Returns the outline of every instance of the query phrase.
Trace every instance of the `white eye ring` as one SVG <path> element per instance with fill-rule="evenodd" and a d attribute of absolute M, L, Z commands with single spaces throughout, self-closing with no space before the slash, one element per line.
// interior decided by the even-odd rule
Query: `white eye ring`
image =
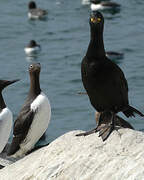
<path fill-rule="evenodd" d="M 30 65 L 30 68 L 33 68 L 33 65 Z"/>

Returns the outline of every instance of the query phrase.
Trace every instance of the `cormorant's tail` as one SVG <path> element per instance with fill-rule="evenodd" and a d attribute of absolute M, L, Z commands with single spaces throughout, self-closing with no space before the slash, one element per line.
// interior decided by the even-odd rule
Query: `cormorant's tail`
<path fill-rule="evenodd" d="M 117 126 L 119 126 L 125 128 L 134 129 L 132 125 L 128 122 L 120 117 L 121 116 L 116 115 L 115 124 Z"/>
<path fill-rule="evenodd" d="M 127 118 L 128 117 L 134 116 L 135 118 L 135 114 L 133 113 L 135 113 L 143 117 L 144 117 L 144 114 L 143 114 L 139 111 L 133 107 L 132 106 L 128 106 L 126 110 L 123 111 L 123 112 Z"/>

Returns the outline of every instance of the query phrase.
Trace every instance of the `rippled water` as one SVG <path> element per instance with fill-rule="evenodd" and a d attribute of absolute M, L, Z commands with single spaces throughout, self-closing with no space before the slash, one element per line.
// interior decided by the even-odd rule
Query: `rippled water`
<path fill-rule="evenodd" d="M 50 100 L 52 108 L 52 118 L 47 133 L 47 137 L 46 141 L 49 142 L 65 132 L 76 129 L 89 130 L 95 126 L 94 111 L 86 95 L 78 95 L 77 92 L 84 91 L 81 80 L 80 69 L 80 65 L 82 58 L 86 52 L 89 41 L 89 25 L 88 21 L 89 15 L 89 6 L 84 6 L 81 4 L 81 0 L 63 0 L 43 1 L 37 0 L 38 7 L 48 9 L 49 13 L 47 21 L 29 21 L 27 17 L 27 2 L 23 0 L 19 1 L 13 0 L 1 0 L 0 5 L 0 65 L 1 69 L 0 73 L 1 79 L 11 79 L 20 78 L 21 81 L 11 86 L 4 91 L 5 100 L 10 109 L 13 111 L 15 119 L 21 107 L 27 94 L 29 85 L 29 78 L 27 70 L 28 66 L 31 61 L 27 59 L 24 53 L 24 47 L 31 39 L 35 39 L 42 47 L 42 51 L 37 59 L 33 60 L 36 62 L 40 62 L 42 66 L 41 79 L 41 88 L 48 96 Z M 122 5 L 121 11 L 117 13 L 113 14 L 109 12 L 104 12 L 105 22 L 104 38 L 106 50 L 112 50 L 125 53 L 124 58 L 116 62 L 123 70 L 127 78 L 129 86 L 129 94 L 130 104 L 144 112 L 144 43 L 144 13 L 143 9 L 144 5 L 144 0 L 118 0 L 116 1 Z M 144 129 L 144 119 L 137 117 L 127 120 L 137 129 Z"/>

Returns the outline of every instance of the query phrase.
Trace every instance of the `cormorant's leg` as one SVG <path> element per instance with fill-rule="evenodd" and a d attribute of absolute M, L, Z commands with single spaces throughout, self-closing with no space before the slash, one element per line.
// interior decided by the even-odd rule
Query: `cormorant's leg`
<path fill-rule="evenodd" d="M 99 134 L 99 138 L 101 136 L 103 141 L 105 141 L 109 136 L 115 128 L 115 115 L 112 111 L 111 122 L 111 124 L 107 124 L 102 128 L 100 129 Z"/>
<path fill-rule="evenodd" d="M 115 113 L 111 112 L 111 115 L 109 116 L 110 113 L 106 111 L 107 112 L 103 112 L 100 116 L 99 121 L 97 127 L 87 132 L 78 134 L 75 136 L 85 136 L 89 135 L 93 133 L 99 132 L 99 138 L 101 135 L 102 140 L 105 141 L 109 136 L 115 128 L 115 120 L 116 116 Z"/>

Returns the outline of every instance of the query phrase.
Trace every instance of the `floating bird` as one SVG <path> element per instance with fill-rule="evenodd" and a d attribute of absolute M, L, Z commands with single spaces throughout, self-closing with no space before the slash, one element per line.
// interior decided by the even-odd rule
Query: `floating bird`
<path fill-rule="evenodd" d="M 32 19 L 42 19 L 46 17 L 48 13 L 47 11 L 39 8 L 37 8 L 36 3 L 34 1 L 30 1 L 28 5 L 29 10 L 28 15 L 29 18 Z"/>
<path fill-rule="evenodd" d="M 105 1 L 95 0 L 91 0 L 91 6 L 90 7 L 92 11 L 103 10 L 107 9 L 105 10 L 113 9 L 120 9 L 120 4 L 118 4 L 114 2 L 111 2 L 107 1 L 109 2 Z"/>
<path fill-rule="evenodd" d="M 89 5 L 90 4 L 90 0 L 82 0 L 81 4 L 82 2 L 82 5 Z M 109 0 L 102 0 L 105 1 L 111 1 Z"/>
<path fill-rule="evenodd" d="M 35 40 L 31 40 L 28 45 L 24 48 L 25 53 L 29 56 L 33 56 L 37 54 L 41 51 L 41 46 L 38 44 L 37 44 Z"/>
<path fill-rule="evenodd" d="M 86 5 L 90 4 L 90 0 L 82 0 L 82 5 Z"/>
<path fill-rule="evenodd" d="M 18 81 L 19 80 L 6 81 L 8 80 L 0 80 L 0 153 L 2 152 L 8 141 L 12 127 L 13 121 L 13 116 L 11 111 L 10 110 L 6 105 L 3 98 L 2 93 L 3 89 L 9 85 Z"/>
<path fill-rule="evenodd" d="M 91 13 L 90 19 L 90 23 L 91 37 L 87 52 L 85 56 L 82 61 L 81 67 L 82 81 L 88 95 L 91 103 L 95 110 L 103 114 L 107 119 L 107 112 L 111 113 L 111 117 L 110 120 L 111 124 L 106 124 L 103 133 L 105 133 L 105 136 L 99 135 L 103 137 L 103 141 L 106 140 L 111 133 L 115 128 L 116 114 L 119 112 L 123 112 L 127 118 L 128 117 L 135 116 L 134 112 L 140 115 L 140 116 L 144 116 L 142 113 L 129 105 L 128 96 L 128 85 L 123 72 L 116 64 L 106 57 L 103 40 L 104 19 L 101 13 L 97 11 Z M 94 130 L 84 133 L 79 134 L 77 136 L 90 134 L 99 130 L 99 124 Z"/>
<path fill-rule="evenodd" d="M 48 127 L 51 115 L 51 107 L 48 99 L 46 95 L 42 92 L 40 87 L 39 78 L 41 67 L 39 63 L 35 64 L 31 64 L 29 67 L 30 83 L 30 87 L 28 95 L 26 100 L 14 124 L 14 126 L 13 139 L 10 147 L 8 153 L 8 155 L 14 157 L 14 158 L 21 157 L 25 155 L 34 148 L 35 145 L 45 132 Z"/>
<path fill-rule="evenodd" d="M 125 56 L 123 55 L 125 54 L 117 52 L 113 51 L 107 51 L 106 54 L 107 57 L 112 60 L 115 60 L 118 59 L 116 60 L 121 59 Z"/>

